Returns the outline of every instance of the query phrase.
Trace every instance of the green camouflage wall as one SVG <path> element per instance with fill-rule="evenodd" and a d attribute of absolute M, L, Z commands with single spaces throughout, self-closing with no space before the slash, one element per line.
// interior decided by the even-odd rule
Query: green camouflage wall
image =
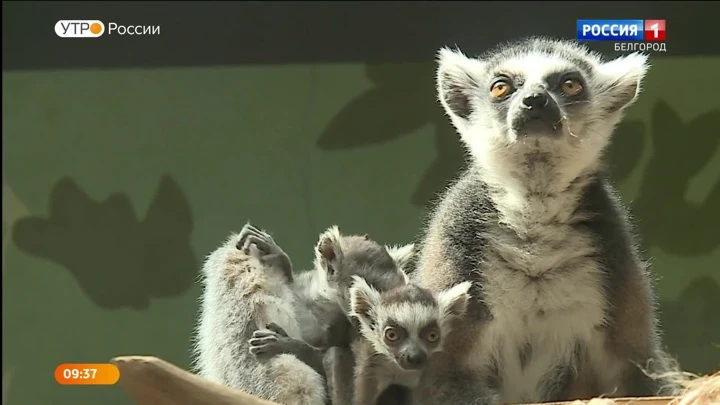
<path fill-rule="evenodd" d="M 191 337 L 200 289 L 195 282 L 201 261 L 230 231 L 239 230 L 247 219 L 272 231 L 298 265 L 310 264 L 312 245 L 323 228 L 336 223 L 349 232 L 366 232 L 388 244 L 412 240 L 421 225 L 428 201 L 456 174 L 464 157 L 460 144 L 435 101 L 432 63 L 383 65 L 294 65 L 257 67 L 3 73 L 3 403 L 23 405 L 66 404 L 131 404 L 118 387 L 61 387 L 52 378 L 56 365 L 67 362 L 104 362 L 119 354 L 153 354 L 188 368 Z M 720 58 L 655 58 L 642 95 L 617 133 L 611 154 L 612 170 L 625 201 L 632 206 L 646 253 L 657 276 L 666 343 L 688 371 L 705 372 L 720 368 L 720 171 L 718 81 L 704 79 L 720 71 Z"/>

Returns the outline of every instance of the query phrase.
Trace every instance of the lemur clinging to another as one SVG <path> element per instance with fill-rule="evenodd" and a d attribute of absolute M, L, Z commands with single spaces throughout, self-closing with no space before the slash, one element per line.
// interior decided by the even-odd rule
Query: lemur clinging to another
<path fill-rule="evenodd" d="M 338 303 L 339 296 L 328 282 L 328 275 L 336 269 L 364 275 L 376 286 L 389 288 L 407 280 L 401 268 L 412 252 L 412 245 L 401 247 L 385 247 L 365 236 L 342 235 L 335 226 L 320 236 L 314 270 L 294 277 L 290 259 L 267 233 L 247 224 L 239 234 L 234 234 L 220 247 L 210 255 L 203 266 L 204 286 L 199 324 L 197 329 L 196 366 L 201 376 L 228 386 L 242 389 L 254 395 L 288 405 L 307 405 L 324 404 L 326 400 L 322 352 L 329 346 L 348 346 L 350 324 L 343 309 Z M 284 342 L 290 340 L 294 343 L 285 350 L 278 350 L 277 340 Z"/>
<path fill-rule="evenodd" d="M 330 394 L 333 403 L 344 403 L 349 393 L 344 391 L 348 386 L 346 374 L 351 373 L 354 365 L 353 359 L 349 352 L 351 343 L 357 339 L 355 327 L 350 325 L 348 316 L 351 284 L 355 277 L 360 277 L 377 291 L 387 291 L 407 283 L 407 278 L 403 270 L 413 255 L 413 245 L 397 246 L 383 246 L 365 235 L 343 235 L 335 225 L 321 234 L 315 249 L 314 269 L 295 278 L 293 289 L 297 298 L 302 306 L 314 308 L 313 312 L 322 325 L 327 338 L 323 345 L 314 347 L 311 341 L 290 335 L 277 325 L 271 325 L 266 329 L 256 330 L 249 342 L 251 353 L 261 358 L 270 358 L 279 354 L 292 354 L 312 366 L 315 370 L 324 375 L 326 366 L 322 365 L 328 348 L 332 347 L 330 359 L 327 363 Z M 342 387 L 334 390 L 334 382 L 339 379 Z"/>
<path fill-rule="evenodd" d="M 301 307 L 310 308 L 315 321 L 322 325 L 315 339 L 295 339 L 287 335 L 277 324 L 268 330 L 257 330 L 250 341 L 252 353 L 258 355 L 273 355 L 279 353 L 292 353 L 313 366 L 321 362 L 325 350 L 330 347 L 342 347 L 349 348 L 353 333 L 347 314 L 348 295 L 353 276 L 360 276 L 376 289 L 383 291 L 405 284 L 408 278 L 401 269 L 412 255 L 413 244 L 399 247 L 384 246 L 364 235 L 343 235 L 335 225 L 321 234 L 315 250 L 314 270 L 304 272 L 295 278 L 292 288 Z M 324 337 L 319 345 L 315 343 L 322 334 Z"/>
<path fill-rule="evenodd" d="M 316 268 L 321 269 L 330 290 L 336 294 L 338 307 L 343 309 L 359 323 L 359 335 L 352 338 L 350 357 L 342 353 L 333 353 L 337 356 L 345 356 L 327 362 L 332 404 L 362 405 L 398 404 L 399 398 L 406 398 L 401 391 L 387 392 L 391 384 L 411 391 L 416 388 L 432 355 L 442 350 L 444 342 L 455 323 L 466 311 L 470 282 L 464 282 L 436 294 L 408 282 L 401 268 L 412 256 L 412 245 L 399 248 L 384 248 L 367 238 L 342 236 L 334 226 L 322 235 L 317 246 Z M 307 344 L 280 331 L 261 331 L 250 340 L 251 352 L 256 353 L 262 348 L 262 353 L 271 356 L 278 353 L 295 354 L 298 358 L 307 359 Z M 394 258 L 383 251 L 393 252 Z"/>
<path fill-rule="evenodd" d="M 669 379 L 648 377 L 641 369 L 657 374 L 670 369 L 661 349 L 651 274 L 639 254 L 626 213 L 604 171 L 603 153 L 624 111 L 636 98 L 648 66 L 646 55 L 631 54 L 607 62 L 577 43 L 541 38 L 532 38 L 497 48 L 481 58 L 471 58 L 456 50 L 441 49 L 436 83 L 441 103 L 470 153 L 472 166 L 448 190 L 430 218 L 413 278 L 436 293 L 465 280 L 474 282 L 465 326 L 452 335 L 447 353 L 433 367 L 425 386 L 432 391 L 432 403 L 472 404 L 499 401 L 503 403 L 538 402 L 597 396 L 640 396 L 672 393 L 676 387 Z"/>

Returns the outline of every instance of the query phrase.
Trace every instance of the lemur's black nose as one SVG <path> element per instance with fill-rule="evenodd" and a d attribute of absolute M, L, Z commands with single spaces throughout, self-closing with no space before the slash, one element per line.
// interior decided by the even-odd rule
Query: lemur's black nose
<path fill-rule="evenodd" d="M 407 360 L 409 364 L 414 366 L 418 366 L 424 363 L 426 357 L 424 354 L 420 353 L 417 353 L 410 355 Z"/>
<path fill-rule="evenodd" d="M 404 368 L 409 369 L 417 369 L 422 367 L 427 359 L 427 355 L 423 352 L 420 351 L 408 353 L 404 358 Z"/>
<path fill-rule="evenodd" d="M 547 95 L 543 92 L 535 92 L 523 98 L 522 103 L 524 108 L 531 109 L 540 109 L 545 107 L 548 103 L 548 99 Z"/>

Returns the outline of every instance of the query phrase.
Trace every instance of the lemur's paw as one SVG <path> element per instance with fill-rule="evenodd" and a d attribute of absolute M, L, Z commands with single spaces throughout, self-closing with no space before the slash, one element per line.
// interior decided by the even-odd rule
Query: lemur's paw
<path fill-rule="evenodd" d="M 276 324 L 272 323 L 267 325 L 267 329 L 256 330 L 253 334 L 253 336 L 248 342 L 250 346 L 250 353 L 257 357 L 272 357 L 289 351 L 292 338 L 289 338 L 284 330 Z"/>
<path fill-rule="evenodd" d="M 262 256 L 274 253 L 277 249 L 277 246 L 272 237 L 266 233 L 248 223 L 243 228 L 240 233 L 240 238 L 236 245 L 236 248 L 246 254 L 260 259 Z M 251 245 L 255 245 L 257 249 L 251 249 Z"/>
<path fill-rule="evenodd" d="M 235 247 L 246 255 L 257 259 L 262 263 L 270 268 L 279 270 L 290 279 L 292 279 L 292 264 L 289 257 L 277 244 L 269 234 L 247 223 L 240 232 L 240 237 Z"/>

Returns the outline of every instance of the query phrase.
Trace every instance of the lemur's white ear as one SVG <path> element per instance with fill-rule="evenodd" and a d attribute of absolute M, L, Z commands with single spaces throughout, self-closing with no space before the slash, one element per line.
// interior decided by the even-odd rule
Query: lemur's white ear
<path fill-rule="evenodd" d="M 405 268 L 414 256 L 415 252 L 414 247 L 416 246 L 412 243 L 407 245 L 398 246 L 386 245 L 385 247 L 387 251 L 396 263 L 401 270 Z"/>
<path fill-rule="evenodd" d="M 436 75 L 436 81 L 438 96 L 440 101 L 453 123 L 457 126 L 469 118 L 472 113 L 472 99 L 477 92 L 479 84 L 477 79 L 485 69 L 485 63 L 478 59 L 468 57 L 458 50 L 452 50 L 448 48 L 443 48 L 438 51 L 437 59 L 438 67 Z"/>
<path fill-rule="evenodd" d="M 471 286 L 471 282 L 465 281 L 437 294 L 437 298 L 441 313 L 445 317 L 460 317 L 464 315 L 467 310 L 470 297 L 469 290 Z"/>
<path fill-rule="evenodd" d="M 355 317 L 362 322 L 366 324 L 370 324 L 371 313 L 380 300 L 380 293 L 367 283 L 365 279 L 355 275 L 351 286 L 349 290 L 350 300 L 350 315 Z"/>
<path fill-rule="evenodd" d="M 642 81 L 649 67 L 648 60 L 648 55 L 637 53 L 633 53 L 628 55 L 620 57 L 611 61 L 600 64 L 598 68 L 599 78 L 603 95 L 603 106 L 607 111 L 614 112 L 622 109 L 632 104 L 636 99 L 641 90 Z"/>
<path fill-rule="evenodd" d="M 333 274 L 335 270 L 334 264 L 342 260 L 343 254 L 341 244 L 341 235 L 337 226 L 332 226 L 320 235 L 315 251 L 315 257 L 316 265 L 321 267 L 326 270 L 329 274 Z"/>

